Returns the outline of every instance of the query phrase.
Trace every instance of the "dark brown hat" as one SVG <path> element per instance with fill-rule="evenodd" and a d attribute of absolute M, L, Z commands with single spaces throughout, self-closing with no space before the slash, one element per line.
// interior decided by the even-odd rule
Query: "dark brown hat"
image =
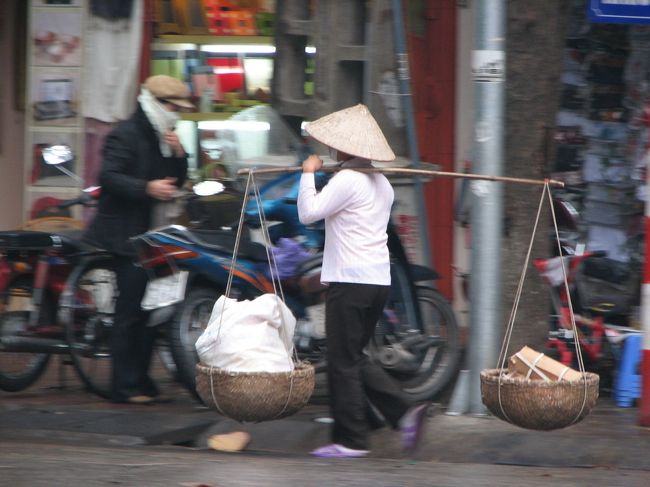
<path fill-rule="evenodd" d="M 184 108 L 194 108 L 194 106 L 189 100 L 190 92 L 185 83 L 178 79 L 167 75 L 155 75 L 150 77 L 145 81 L 144 86 L 155 97 Z"/>

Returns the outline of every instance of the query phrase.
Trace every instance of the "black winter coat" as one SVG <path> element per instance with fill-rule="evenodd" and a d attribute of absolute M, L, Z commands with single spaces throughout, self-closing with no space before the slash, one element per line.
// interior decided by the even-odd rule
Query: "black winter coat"
<path fill-rule="evenodd" d="M 135 250 L 129 242 L 129 238 L 149 230 L 153 205 L 158 201 L 145 194 L 147 181 L 169 177 L 177 178 L 176 184 L 180 187 L 185 182 L 187 171 L 187 158 L 167 157 L 162 156 L 159 146 L 159 140 L 153 128 L 139 104 L 136 112 L 127 120 L 116 126 L 107 137 L 103 149 L 102 167 L 98 181 L 102 188 L 96 215 L 86 233 L 85 240 L 118 255 L 135 256 Z"/>

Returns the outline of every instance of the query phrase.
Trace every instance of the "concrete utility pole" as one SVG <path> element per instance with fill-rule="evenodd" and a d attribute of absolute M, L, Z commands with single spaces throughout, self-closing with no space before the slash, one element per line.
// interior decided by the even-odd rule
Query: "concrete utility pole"
<path fill-rule="evenodd" d="M 468 370 L 462 371 L 450 403 L 449 414 L 463 414 L 467 413 L 480 415 L 488 413 L 480 397 L 480 373 L 483 369 L 496 367 L 502 321 L 501 243 L 503 212 L 503 190 L 502 183 L 475 180 L 472 184 L 472 214 L 471 218 L 472 238 L 470 292 L 470 339 L 466 364 Z M 474 83 L 475 108 L 473 169 L 475 173 L 498 176 L 503 173 L 504 143 L 505 23 L 506 13 L 505 0 L 476 0 L 475 4 L 475 48 L 472 54 L 472 72 Z"/>
<path fill-rule="evenodd" d="M 474 182 L 472 186 L 472 239 L 470 297 L 471 306 L 469 359 L 470 377 L 469 413 L 485 414 L 486 410 L 480 398 L 480 370 L 487 368 L 492 368 L 496 366 L 502 320 L 501 243 L 503 215 L 503 185 L 495 182 Z M 475 47 L 472 63 L 475 91 L 475 155 L 475 172 L 499 176 L 503 174 L 504 147 L 505 49 L 505 25 L 506 11 L 505 0 L 483 0 L 476 2 Z"/>

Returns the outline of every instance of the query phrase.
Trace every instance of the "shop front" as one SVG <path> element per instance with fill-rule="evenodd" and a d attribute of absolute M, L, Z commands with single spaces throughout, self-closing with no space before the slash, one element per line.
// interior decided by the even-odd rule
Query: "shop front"
<path fill-rule="evenodd" d="M 57 208 L 57 203 L 75 196 L 85 186 L 96 184 L 104 139 L 117 122 L 130 116 L 140 83 L 151 74 L 167 74 L 183 80 L 189 85 L 197 111 L 184 114 L 177 130 L 189 155 L 191 179 L 233 177 L 240 166 L 263 165 L 294 165 L 299 162 L 294 143 L 282 146 L 268 129 L 268 108 L 273 106 L 285 121 L 292 118 L 298 105 L 303 108 L 300 118 L 304 121 L 351 103 L 366 102 L 381 123 L 402 166 L 410 163 L 406 142 L 406 125 L 395 70 L 396 57 L 390 16 L 391 2 L 340 2 L 339 17 L 332 16 L 324 3 L 312 2 L 249 0 L 228 1 L 134 0 L 108 3 L 85 0 L 36 0 L 8 3 L 25 22 L 25 32 L 14 35 L 24 47 L 21 63 L 11 64 L 25 91 L 17 96 L 25 103 L 15 112 L 21 115 L 20 123 L 14 123 L 15 140 L 24 140 L 17 151 L 11 198 L 15 203 L 1 223 L 8 229 L 35 218 L 62 217 L 88 222 L 90 211 Z M 434 162 L 441 170 L 454 170 L 454 69 L 456 6 L 453 1 L 440 2 L 403 2 L 407 27 L 407 42 L 415 58 L 427 61 L 412 63 L 415 115 L 422 162 Z M 436 208 L 423 218 L 413 184 L 397 180 L 398 201 L 395 218 L 411 259 L 426 263 L 422 229 L 428 227 L 433 263 L 442 277 L 439 283 L 444 294 L 452 298 L 452 219 L 453 181 L 444 181 L 425 186 L 425 205 Z M 43 148 L 57 144 L 70 145 L 76 157 L 64 167 L 50 167 L 42 157 Z M 287 57 L 277 44 L 279 38 L 290 41 L 289 51 L 296 51 L 295 39 L 300 41 L 298 70 L 280 86 L 278 72 L 289 72 Z M 276 38 L 278 6 L 293 16 L 289 31 Z M 288 101 L 276 94 L 290 85 L 297 90 Z M 428 8 L 445 15 L 432 22 L 426 22 Z M 428 52 L 427 45 L 440 42 L 447 48 Z M 429 95 L 432 82 L 438 87 L 434 97 Z M 332 29 L 341 31 L 339 36 L 331 37 Z M 316 64 L 317 48 L 321 56 Z"/>
<path fill-rule="evenodd" d="M 623 306 L 633 325 L 638 326 L 639 287 L 643 262 L 644 232 L 643 217 L 646 198 L 646 175 L 650 152 L 650 27 L 650 6 L 634 6 L 629 2 L 602 2 L 603 8 L 595 8 L 594 2 L 576 0 L 571 3 L 561 79 L 561 99 L 556 119 L 555 141 L 557 150 L 552 175 L 566 181 L 567 186 L 560 198 L 577 212 L 572 218 L 575 233 L 569 237 L 569 247 L 584 243 L 588 250 L 603 251 L 607 254 L 588 269 L 593 284 L 588 291 L 592 299 Z"/>

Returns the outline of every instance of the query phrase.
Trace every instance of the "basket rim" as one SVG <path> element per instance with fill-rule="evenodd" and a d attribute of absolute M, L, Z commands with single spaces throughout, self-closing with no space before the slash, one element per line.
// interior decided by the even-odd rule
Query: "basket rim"
<path fill-rule="evenodd" d="M 501 371 L 506 369 L 485 369 L 480 372 L 480 377 L 483 382 L 487 384 L 516 385 L 525 385 L 539 387 L 549 388 L 573 386 L 584 386 L 586 381 L 586 386 L 593 386 L 598 384 L 600 379 L 598 374 L 586 371 L 582 373 L 584 378 L 572 381 L 566 380 L 551 381 L 537 380 L 520 377 L 512 377 L 500 376 Z"/>
<path fill-rule="evenodd" d="M 294 362 L 294 371 L 278 372 L 257 371 L 253 372 L 237 371 L 228 370 L 223 368 L 205 365 L 201 363 L 196 363 L 196 368 L 198 372 L 208 376 L 219 375 L 250 377 L 279 377 L 284 376 L 289 377 L 293 375 L 308 375 L 314 373 L 314 366 L 310 363 L 306 361 Z"/>

